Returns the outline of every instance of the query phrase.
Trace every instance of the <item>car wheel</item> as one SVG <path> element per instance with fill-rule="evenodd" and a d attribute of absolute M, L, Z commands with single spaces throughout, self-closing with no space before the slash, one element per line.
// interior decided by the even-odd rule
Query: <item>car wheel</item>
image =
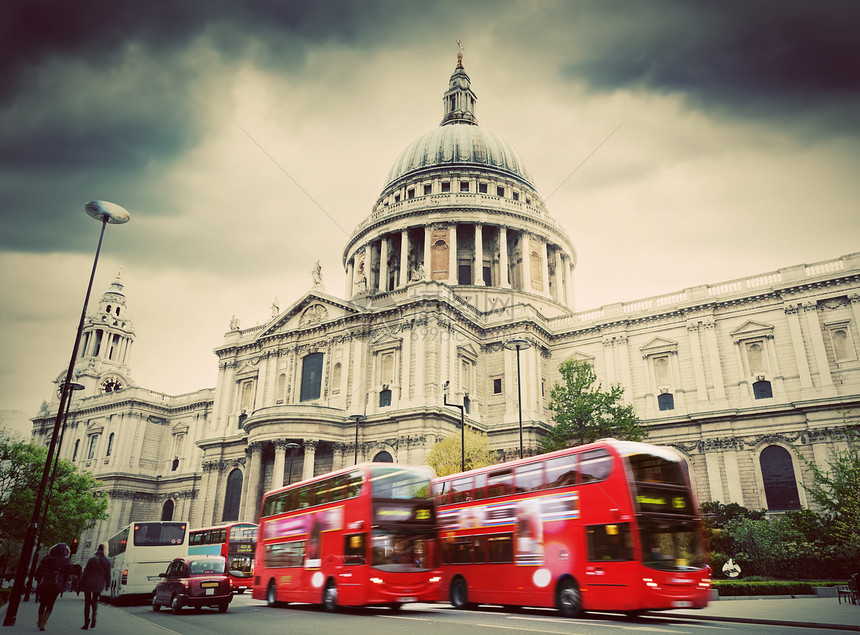
<path fill-rule="evenodd" d="M 228 602 L 224 601 L 226 602 L 223 602 L 218 605 L 218 609 L 219 613 L 223 613 L 227 612 L 228 608 Z"/>
<path fill-rule="evenodd" d="M 245 588 L 241 588 L 237 590 L 237 594 L 241 595 L 242 594 L 244 593 L 246 589 Z"/>
<path fill-rule="evenodd" d="M 160 605 L 153 597 L 152 605 L 152 609 L 157 612 L 160 611 Z"/>
<path fill-rule="evenodd" d="M 267 588 L 266 597 L 267 605 L 270 607 L 275 607 L 277 604 L 277 593 L 276 584 L 273 578 L 269 583 Z"/>
<path fill-rule="evenodd" d="M 452 581 L 450 589 L 450 601 L 453 607 L 457 609 L 465 609 L 468 605 L 468 594 L 467 585 L 464 579 L 459 576 Z"/>
<path fill-rule="evenodd" d="M 328 612 L 333 612 L 337 610 L 337 588 L 333 582 L 329 582 L 326 586 L 323 593 L 323 607 Z"/>
<path fill-rule="evenodd" d="M 177 615 L 181 613 L 182 607 L 181 601 L 177 595 L 174 595 L 171 600 L 171 609 L 174 615 Z"/>
<path fill-rule="evenodd" d="M 583 612 L 581 594 L 577 586 L 573 580 L 567 579 L 560 583 L 557 590 L 557 607 L 563 616 L 571 618 L 577 618 L 581 616 Z"/>

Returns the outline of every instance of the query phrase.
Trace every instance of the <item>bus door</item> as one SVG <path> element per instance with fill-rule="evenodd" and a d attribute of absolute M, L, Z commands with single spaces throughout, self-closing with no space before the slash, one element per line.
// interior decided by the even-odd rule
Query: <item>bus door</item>
<path fill-rule="evenodd" d="M 622 610 L 635 607 L 637 599 L 632 597 L 633 583 L 638 567 L 633 558 L 633 550 L 630 523 L 609 523 L 611 524 L 586 525 L 587 555 L 584 578 L 581 582 L 584 608 L 595 610 Z"/>

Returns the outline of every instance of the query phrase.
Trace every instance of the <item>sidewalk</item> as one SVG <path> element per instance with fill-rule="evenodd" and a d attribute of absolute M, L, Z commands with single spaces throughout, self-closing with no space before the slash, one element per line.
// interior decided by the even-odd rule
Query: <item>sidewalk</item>
<path fill-rule="evenodd" d="M 763 598 L 722 599 L 710 603 L 707 608 L 699 610 L 681 610 L 647 613 L 666 617 L 709 621 L 718 621 L 789 626 L 807 628 L 826 628 L 860 632 L 860 605 L 845 603 L 839 604 L 836 598 L 796 597 L 783 596 L 776 598 Z M 123 610 L 104 603 L 99 604 L 96 631 L 107 634 L 120 633 L 127 635 L 162 635 L 175 632 L 137 617 Z M 45 633 L 80 634 L 83 621 L 83 596 L 78 596 L 74 593 L 66 593 L 56 603 Z M 0 626 L 0 635 L 18 633 L 39 633 L 36 625 L 37 605 L 32 601 L 20 603 L 15 626 Z M 7 604 L 0 608 L 0 625 L 5 617 Z"/>
<path fill-rule="evenodd" d="M 794 626 L 810 628 L 827 628 L 851 631 L 860 631 L 860 606 L 844 602 L 840 604 L 835 597 L 831 598 L 778 596 L 774 597 L 726 598 L 710 602 L 707 608 L 696 610 L 679 610 L 660 612 L 650 612 L 649 615 L 663 615 L 668 617 L 704 620 Z"/>
<path fill-rule="evenodd" d="M 44 632 L 56 634 L 72 634 L 91 633 L 135 635 L 163 635 L 174 632 L 163 627 L 152 624 L 123 610 L 101 602 L 97 612 L 97 624 L 95 629 L 82 631 L 84 602 L 84 597 L 73 592 L 66 592 L 63 596 L 58 598 Z M 8 604 L 0 608 L 0 635 L 20 633 L 38 633 L 37 620 L 38 606 L 31 595 L 31 601 L 19 603 L 15 626 L 2 626 Z"/>

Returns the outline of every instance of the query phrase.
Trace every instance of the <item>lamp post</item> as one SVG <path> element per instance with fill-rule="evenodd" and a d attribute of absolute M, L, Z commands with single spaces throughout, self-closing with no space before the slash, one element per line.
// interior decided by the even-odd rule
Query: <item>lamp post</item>
<path fill-rule="evenodd" d="M 523 458 L 523 432 L 522 415 L 521 392 L 520 357 L 520 350 L 531 348 L 531 342 L 525 339 L 512 339 L 505 342 L 504 347 L 509 350 L 516 350 L 517 368 L 518 409 L 519 417 L 519 458 Z"/>
<path fill-rule="evenodd" d="M 57 474 L 60 450 L 64 437 L 71 400 L 71 395 L 67 401 L 64 414 L 53 465 L 46 494 L 45 503 L 43 507 L 41 522 L 39 526 L 29 574 L 29 581 L 25 584 L 24 597 L 24 601 L 29 601 L 29 597 L 35 572 L 43 534 L 46 523 L 47 513 L 52 495 L 54 483 Z M 73 381 L 70 386 L 70 390 L 77 391 L 85 389 L 84 385 Z"/>
<path fill-rule="evenodd" d="M 443 401 L 444 405 L 459 408 L 461 417 L 461 472 L 465 472 L 465 440 L 464 436 L 465 430 L 465 403 L 464 405 L 449 403 L 447 400 L 449 389 L 450 381 L 446 381 L 443 388 Z"/>
<path fill-rule="evenodd" d="M 359 426 L 360 422 L 366 419 L 366 415 L 360 414 L 354 414 L 348 416 L 349 419 L 354 421 L 356 426 L 355 431 L 355 447 L 354 464 L 357 465 L 358 449 L 358 440 Z"/>
<path fill-rule="evenodd" d="M 62 392 L 57 415 L 40 484 L 37 493 L 31 521 L 27 528 L 21 554 L 3 625 L 12 627 L 15 623 L 28 566 L 35 540 L 41 508 L 58 440 L 61 423 L 71 390 L 72 378 L 93 281 L 96 270 L 105 229 L 107 224 L 122 224 L 128 222 L 130 215 L 125 209 L 118 205 L 104 201 L 91 201 L 85 205 L 85 213 L 102 223 L 100 235 L 88 284 L 65 381 L 62 385 Z"/>
<path fill-rule="evenodd" d="M 289 449 L 290 451 L 289 475 L 288 480 L 288 485 L 291 484 L 292 471 L 293 467 L 293 463 L 294 451 L 300 447 L 297 443 L 290 442 L 290 443 L 285 444 L 285 448 Z"/>

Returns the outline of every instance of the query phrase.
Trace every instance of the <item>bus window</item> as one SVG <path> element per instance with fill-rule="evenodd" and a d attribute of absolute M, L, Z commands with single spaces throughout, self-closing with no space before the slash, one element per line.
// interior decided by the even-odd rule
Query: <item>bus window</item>
<path fill-rule="evenodd" d="M 632 544 L 629 523 L 624 523 L 605 524 L 586 527 L 588 560 L 593 562 L 600 561 L 627 561 L 632 560 Z"/>
<path fill-rule="evenodd" d="M 332 478 L 330 482 L 329 500 L 333 502 L 341 501 L 347 498 L 348 479 L 347 475 L 339 475 Z"/>
<path fill-rule="evenodd" d="M 633 474 L 633 480 L 637 482 L 663 483 L 684 486 L 685 482 L 680 462 L 667 460 L 666 458 L 652 454 L 635 454 L 626 457 Z"/>
<path fill-rule="evenodd" d="M 474 560 L 475 564 L 485 564 L 487 560 L 486 551 L 487 553 L 487 537 L 484 535 L 473 536 L 474 544 Z"/>
<path fill-rule="evenodd" d="M 363 474 L 359 471 L 353 471 L 348 476 L 348 498 L 359 496 L 363 482 Z"/>
<path fill-rule="evenodd" d="M 133 525 L 134 537 L 133 535 L 134 544 L 138 546 L 162 546 L 182 544 L 185 540 L 186 527 L 186 523 L 151 522 L 149 523 L 136 523 Z"/>
<path fill-rule="evenodd" d="M 600 449 L 583 452 L 581 458 L 581 472 L 583 484 L 605 480 L 611 472 L 612 466 L 612 458 L 606 450 Z"/>
<path fill-rule="evenodd" d="M 300 487 L 297 491 L 297 495 L 296 508 L 300 509 L 306 508 L 313 503 L 310 502 L 311 488 L 308 484 L 307 486 Z"/>
<path fill-rule="evenodd" d="M 365 534 L 361 533 L 359 534 L 349 534 L 344 536 L 344 565 L 362 565 L 366 563 L 365 548 Z"/>
<path fill-rule="evenodd" d="M 451 502 L 455 503 L 473 500 L 472 492 L 473 486 L 473 477 L 466 477 L 464 478 L 457 479 L 451 482 L 451 493 L 452 497 Z"/>
<path fill-rule="evenodd" d="M 474 496 L 476 500 L 478 500 L 486 498 L 486 491 L 487 477 L 486 473 L 482 473 L 475 475 L 475 479 Z"/>
<path fill-rule="evenodd" d="M 573 454 L 553 458 L 546 460 L 546 474 L 547 488 L 564 487 L 576 485 L 578 455 Z"/>
<path fill-rule="evenodd" d="M 487 552 L 489 563 L 514 563 L 513 552 L 513 535 L 509 533 L 488 536 Z"/>
<path fill-rule="evenodd" d="M 432 495 L 437 505 L 447 504 L 449 501 L 449 494 L 451 485 L 451 481 L 436 481 L 432 487 Z"/>
<path fill-rule="evenodd" d="M 266 545 L 264 555 L 265 567 L 299 567 L 303 566 L 305 550 L 305 540 Z"/>
<path fill-rule="evenodd" d="M 473 551 L 472 539 L 469 537 L 455 539 L 450 545 L 449 553 L 450 557 L 450 563 L 455 564 L 471 564 Z"/>
<path fill-rule="evenodd" d="M 531 464 L 518 466 L 515 469 L 515 490 L 518 494 L 520 492 L 537 491 L 542 489 L 543 481 L 542 462 L 539 462 Z"/>
<path fill-rule="evenodd" d="M 491 472 L 488 477 L 488 496 L 489 498 L 507 495 L 511 493 L 512 483 L 512 474 L 510 469 L 506 469 L 495 472 Z"/>

